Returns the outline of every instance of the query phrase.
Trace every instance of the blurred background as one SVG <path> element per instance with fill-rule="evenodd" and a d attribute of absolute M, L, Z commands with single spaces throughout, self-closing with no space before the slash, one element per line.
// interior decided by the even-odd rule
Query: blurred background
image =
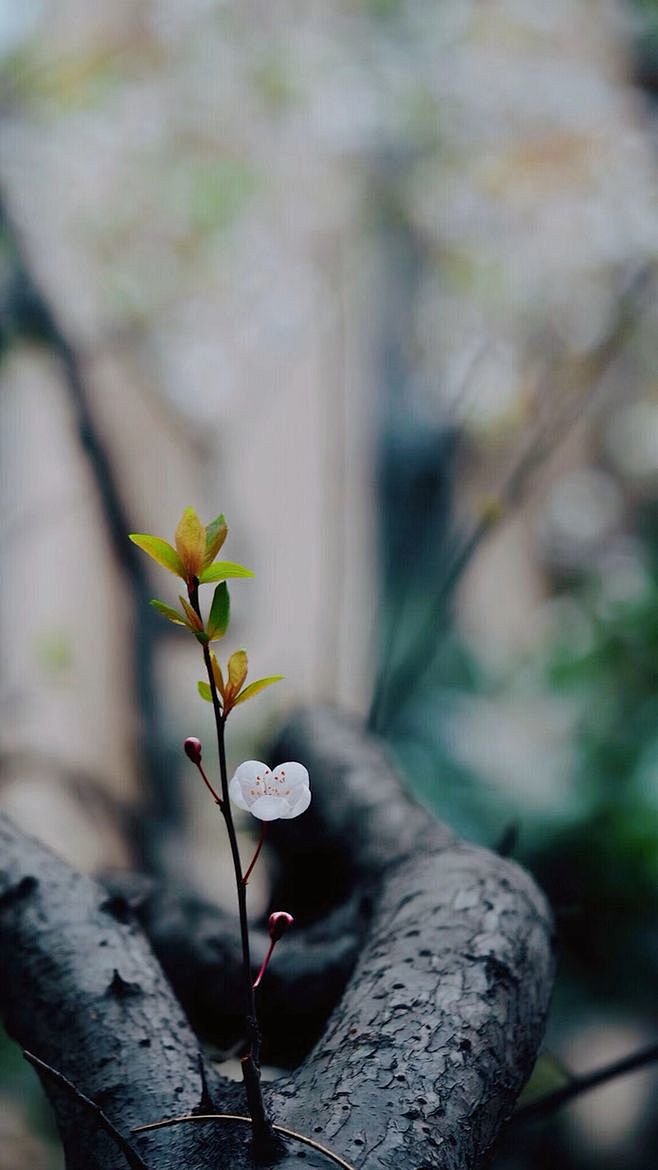
<path fill-rule="evenodd" d="M 228 650 L 247 646 L 252 678 L 282 672 L 287 679 L 235 714 L 228 737 L 232 763 L 256 754 L 288 708 L 323 699 L 355 709 L 389 743 L 412 790 L 461 832 L 528 865 L 556 909 L 560 970 L 544 1055 L 530 1091 L 536 1093 L 657 1040 L 658 916 L 658 150 L 658 3 L 654 0 L 279 0 L 0 1 L 0 432 L 2 479 L 3 606 L 0 615 L 1 807 L 82 868 L 143 867 L 214 897 L 232 896 L 218 840 L 179 744 L 188 733 L 211 738 L 209 711 L 195 694 L 200 662 L 191 641 L 146 607 L 150 595 L 174 602 L 177 588 L 124 540 L 127 530 L 171 537 L 184 505 L 196 507 L 205 523 L 222 509 L 231 529 L 225 554 L 252 567 L 255 580 L 234 583 Z M 658 1065 L 586 1095 L 542 1124 L 509 1129 L 493 1165 L 499 1169 L 656 1170 Z M 7 1040 L 1 1047 L 0 1170 L 54 1170 L 62 1165 L 35 1079 Z"/>

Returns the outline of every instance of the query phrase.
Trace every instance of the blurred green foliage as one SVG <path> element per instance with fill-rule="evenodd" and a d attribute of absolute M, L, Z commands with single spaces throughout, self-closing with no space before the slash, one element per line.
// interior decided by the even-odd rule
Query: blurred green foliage
<path fill-rule="evenodd" d="M 64 1160 L 51 1108 L 42 1090 L 36 1074 L 23 1058 L 21 1050 L 8 1036 L 0 1023 L 0 1083 L 2 1087 L 0 1106 L 2 1112 L 13 1102 L 24 1113 L 29 1131 L 44 1143 L 24 1153 L 26 1157 L 34 1157 L 38 1150 L 39 1170 L 64 1170 Z M 8 1166 L 2 1156 L 9 1151 L 3 1150 L 0 1154 L 0 1163 Z M 8 1134 L 5 1129 L 5 1141 Z"/>
<path fill-rule="evenodd" d="M 176 212 L 187 216 L 190 230 L 203 237 L 221 232 L 233 222 L 255 189 L 255 175 L 241 160 L 226 157 L 201 159 L 192 162 L 188 159 L 173 175 L 168 175 L 169 197 L 174 199 Z"/>
<path fill-rule="evenodd" d="M 652 1010 L 658 966 L 658 575 L 650 573 L 643 596 L 626 601 L 606 602 L 601 580 L 586 580 L 575 593 L 590 623 L 591 637 L 589 647 L 570 647 L 566 641 L 555 644 L 546 662 L 546 685 L 573 698 L 579 713 L 574 736 L 575 764 L 571 782 L 579 791 L 581 814 L 564 826 L 539 838 L 534 849 L 524 856 L 551 898 L 558 918 L 564 960 L 572 974 L 586 979 L 591 992 L 635 1008 Z"/>
<path fill-rule="evenodd" d="M 607 571 L 586 566 L 548 583 L 558 615 L 531 653 L 503 672 L 492 671 L 462 634 L 454 615 L 453 595 L 435 566 L 451 549 L 451 522 L 444 508 L 429 509 L 427 492 L 405 491 L 405 532 L 419 532 L 418 551 L 433 533 L 427 554 L 416 551 L 409 574 L 410 552 L 399 555 L 394 495 L 384 497 L 382 532 L 386 626 L 396 634 L 385 640 L 381 671 L 400 661 L 408 663 L 402 686 L 385 695 L 385 717 L 379 725 L 419 797 L 466 836 L 512 854 L 530 868 L 547 893 L 556 914 L 560 963 L 559 1001 L 567 1016 L 598 1006 L 652 1016 L 658 962 L 658 508 L 647 500 L 630 511 L 632 589 L 618 589 Z M 459 744 L 481 717 L 506 719 L 506 734 L 510 735 L 510 709 L 519 698 L 548 719 L 556 703 L 566 715 L 560 733 L 565 749 L 559 756 L 560 787 L 547 802 L 534 799 L 533 755 L 528 756 L 526 788 L 495 782 L 496 769 L 487 767 L 497 750 L 496 742 L 486 743 L 481 770 Z M 433 646 L 423 648 L 423 670 L 414 675 L 407 646 L 417 644 L 417 630 L 432 630 Z"/>

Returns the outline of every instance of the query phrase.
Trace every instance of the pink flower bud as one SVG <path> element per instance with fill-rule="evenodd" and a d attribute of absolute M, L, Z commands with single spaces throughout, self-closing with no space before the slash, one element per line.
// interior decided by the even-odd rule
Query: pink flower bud
<path fill-rule="evenodd" d="M 294 920 L 293 916 L 287 912 L 283 911 L 278 911 L 271 914 L 268 921 L 269 932 L 269 936 L 272 942 L 278 942 L 293 924 Z"/>
<path fill-rule="evenodd" d="M 196 765 L 201 764 L 202 754 L 202 748 L 201 741 L 195 737 L 187 737 L 184 742 L 184 750 L 189 759 Z"/>

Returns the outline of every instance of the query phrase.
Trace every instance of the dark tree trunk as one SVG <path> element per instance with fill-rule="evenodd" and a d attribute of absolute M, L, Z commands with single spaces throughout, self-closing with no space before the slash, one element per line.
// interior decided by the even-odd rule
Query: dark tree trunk
<path fill-rule="evenodd" d="M 541 1037 L 552 980 L 551 925 L 545 903 L 527 874 L 508 861 L 460 841 L 405 796 L 382 748 L 354 722 L 325 709 L 295 717 L 277 745 L 276 759 L 301 758 L 310 769 L 314 797 L 310 812 L 293 822 L 278 822 L 272 840 L 275 861 L 274 900 L 297 915 L 301 929 L 281 943 L 263 991 L 263 1023 L 273 1031 L 272 1054 L 290 1061 L 320 1032 L 334 1000 L 335 1008 L 318 1042 L 293 1072 L 267 1088 L 273 1121 L 326 1145 L 355 1170 L 462 1170 L 480 1165 L 532 1065 Z M 97 1102 L 125 1137 L 138 1124 L 203 1110 L 244 1114 L 242 1087 L 217 1075 L 200 1057 L 198 1043 L 146 939 L 147 932 L 188 1015 L 210 1035 L 226 1039 L 235 1033 L 239 944 L 234 923 L 208 905 L 147 887 L 138 892 L 123 878 L 113 893 L 77 873 L 4 821 L 0 830 L 1 1007 L 10 1033 Z M 199 1121 L 132 1138 L 149 1170 L 249 1168 L 248 1125 Z M 44 1083 L 56 1110 L 70 1170 L 115 1170 L 129 1163 L 90 1111 L 46 1076 Z M 294 1139 L 279 1166 L 332 1164 Z M 204 1063 L 207 1091 L 203 1094 L 200 1060 Z"/>

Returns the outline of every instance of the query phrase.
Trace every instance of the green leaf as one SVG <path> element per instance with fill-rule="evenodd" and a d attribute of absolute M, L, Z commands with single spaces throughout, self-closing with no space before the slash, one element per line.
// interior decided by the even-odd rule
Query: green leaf
<path fill-rule="evenodd" d="M 230 562 L 217 562 L 200 571 L 199 582 L 203 584 L 224 580 L 228 578 L 249 578 L 254 576 L 253 572 L 240 565 Z"/>
<path fill-rule="evenodd" d="M 278 676 L 272 676 L 255 681 L 244 689 L 235 700 L 233 705 L 235 706 L 249 699 L 273 683 L 282 679 L 284 676 L 280 675 Z"/>
<path fill-rule="evenodd" d="M 152 599 L 149 604 L 171 622 L 178 625 L 188 628 L 188 624 L 179 612 L 172 607 L 158 599 Z"/>
<path fill-rule="evenodd" d="M 224 516 L 220 514 L 205 528 L 206 536 L 206 545 L 205 552 L 202 563 L 202 569 L 208 567 L 214 560 L 225 541 L 228 531 Z"/>
<path fill-rule="evenodd" d="M 177 552 L 169 543 L 162 539 L 148 534 L 130 534 L 129 539 L 157 562 L 175 575 L 185 579 L 185 572 L 181 559 Z"/>
<path fill-rule="evenodd" d="M 207 682 L 200 680 L 197 684 L 197 690 L 202 699 L 208 702 L 212 703 L 212 696 L 210 687 Z"/>
<path fill-rule="evenodd" d="M 207 623 L 207 631 L 209 640 L 214 640 L 223 636 L 228 628 L 230 612 L 230 601 L 228 588 L 225 582 L 221 582 L 215 589 L 213 600 Z"/>

